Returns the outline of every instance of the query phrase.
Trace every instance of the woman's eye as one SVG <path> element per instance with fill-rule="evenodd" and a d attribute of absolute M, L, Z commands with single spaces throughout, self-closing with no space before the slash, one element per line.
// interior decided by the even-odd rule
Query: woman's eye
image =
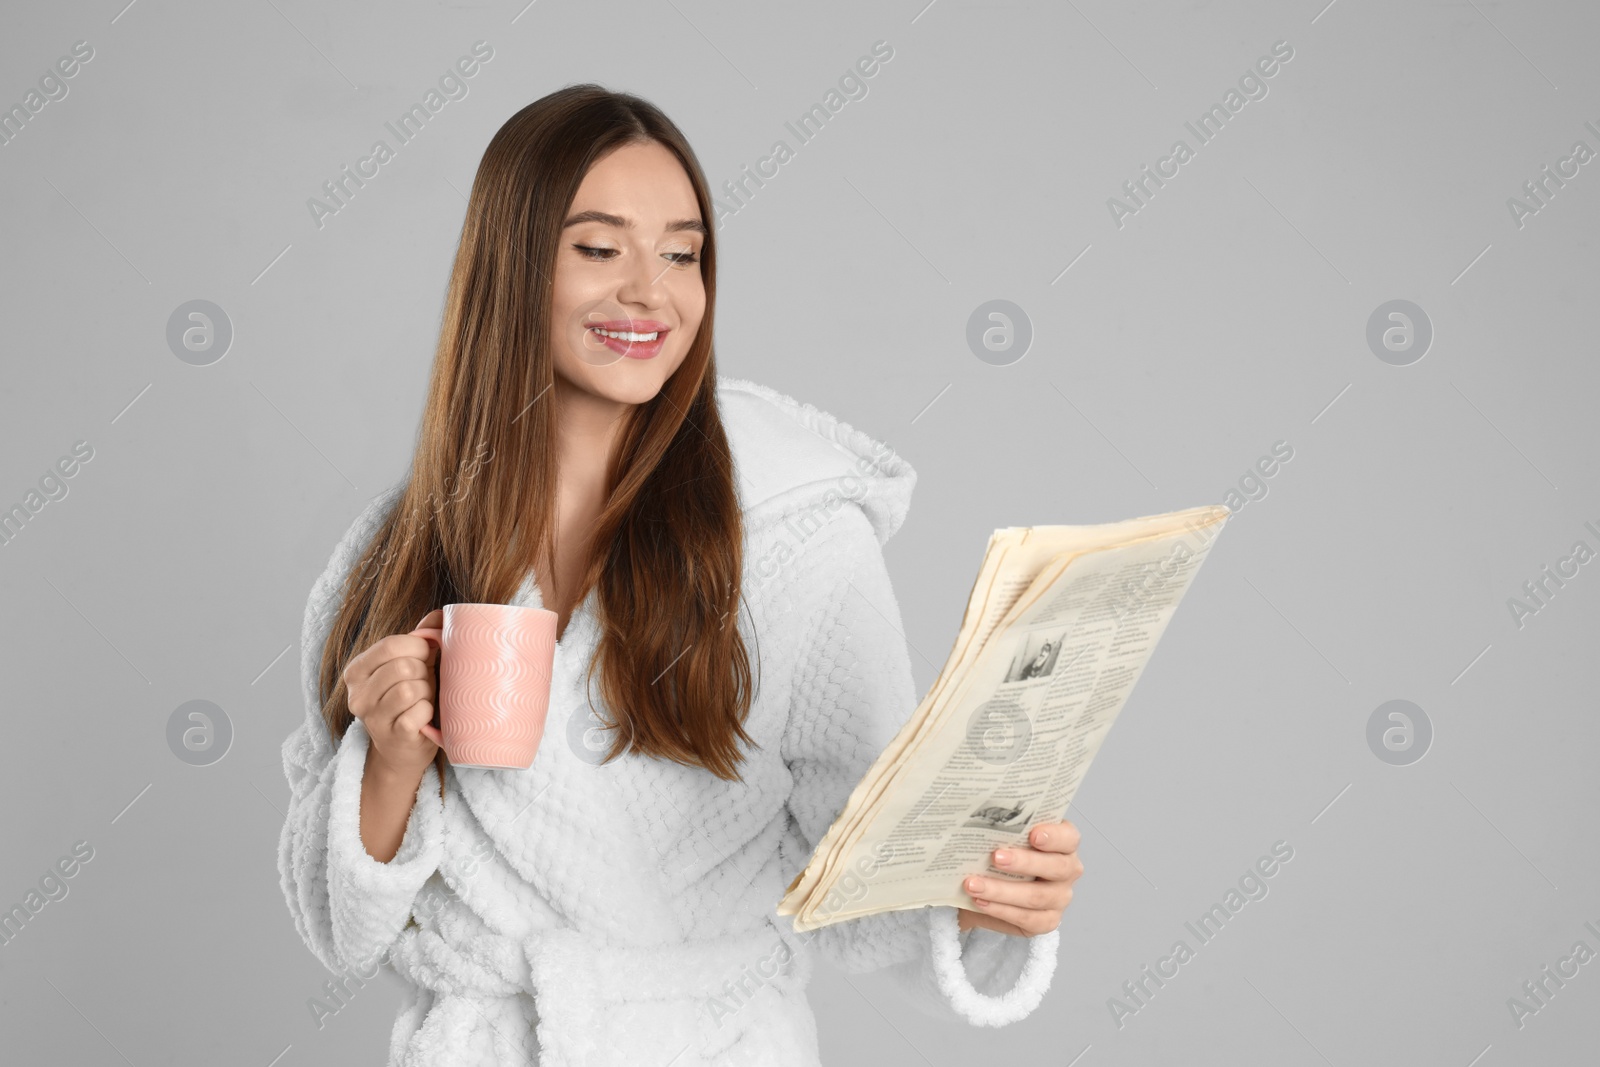
<path fill-rule="evenodd" d="M 619 253 L 616 249 L 588 246 L 575 243 L 572 247 L 585 257 L 597 261 L 607 261 Z M 697 252 L 688 252 L 664 253 L 675 265 L 691 265 L 700 261 Z"/>

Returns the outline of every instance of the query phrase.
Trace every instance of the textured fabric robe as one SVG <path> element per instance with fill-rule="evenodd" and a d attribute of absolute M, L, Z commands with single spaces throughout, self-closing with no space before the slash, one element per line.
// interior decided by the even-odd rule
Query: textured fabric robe
<path fill-rule="evenodd" d="M 819 1064 L 815 1020 L 803 992 L 818 955 L 849 973 L 886 969 L 906 998 L 932 1017 L 996 1027 L 1022 1019 L 1038 1006 L 1054 974 L 1060 931 L 1022 939 L 979 928 L 958 936 L 957 908 L 931 907 L 862 917 L 801 934 L 775 907 L 858 781 L 918 703 L 902 623 L 881 550 L 905 517 L 917 474 L 886 445 L 809 405 L 748 381 L 718 377 L 718 393 L 746 527 L 741 625 L 759 687 L 745 726 L 757 743 L 740 767 L 743 782 L 632 753 L 600 766 L 609 738 L 585 698 L 582 681 L 597 637 L 594 593 L 575 609 L 556 650 L 548 716 L 537 757 L 526 771 L 448 767 L 442 802 L 435 768 L 426 770 L 397 855 L 385 864 L 371 858 L 359 837 L 359 804 L 368 735 L 358 719 L 335 746 L 319 714 L 317 667 L 346 576 L 400 492 L 398 484 L 376 497 L 351 525 L 310 594 L 302 631 L 303 722 L 282 745 L 291 799 L 278 853 L 282 888 L 299 933 L 313 953 L 336 974 L 369 976 L 389 964 L 411 987 L 390 1039 L 390 1067 L 538 1064 L 547 1067 L 754 1065 L 809 1067 Z M 543 606 L 531 570 L 512 604 Z"/>

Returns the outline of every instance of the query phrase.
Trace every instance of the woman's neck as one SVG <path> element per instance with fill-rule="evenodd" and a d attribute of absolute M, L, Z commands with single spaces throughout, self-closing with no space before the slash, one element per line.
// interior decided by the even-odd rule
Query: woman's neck
<path fill-rule="evenodd" d="M 575 606 L 577 586 L 587 565 L 593 525 L 608 500 L 607 470 L 630 406 L 582 391 L 558 378 L 554 392 L 556 399 L 557 446 L 556 539 L 556 573 L 541 585 L 551 597 L 547 607 L 561 614 L 563 628 L 570 610 Z"/>
<path fill-rule="evenodd" d="M 558 478 L 563 487 L 562 496 L 579 503 L 599 501 L 596 510 L 604 504 L 606 474 L 609 462 L 631 405 L 595 395 L 570 384 L 558 375 L 554 388 Z"/>

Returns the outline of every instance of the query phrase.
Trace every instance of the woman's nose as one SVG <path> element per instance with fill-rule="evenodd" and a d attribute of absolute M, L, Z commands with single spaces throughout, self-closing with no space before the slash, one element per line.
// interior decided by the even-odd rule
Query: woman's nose
<path fill-rule="evenodd" d="M 625 302 L 640 304 L 650 308 L 660 306 L 665 297 L 665 285 L 663 278 L 670 265 L 650 256 L 641 255 L 634 258 L 618 291 L 619 299 Z"/>

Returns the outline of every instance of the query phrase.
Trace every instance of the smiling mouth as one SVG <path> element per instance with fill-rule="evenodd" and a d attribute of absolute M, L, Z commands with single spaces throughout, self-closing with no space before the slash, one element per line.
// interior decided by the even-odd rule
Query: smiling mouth
<path fill-rule="evenodd" d="M 658 339 L 661 331 L 653 331 L 646 333 L 640 333 L 629 331 L 611 331 L 596 327 L 590 331 L 611 338 L 635 342 L 652 342 Z"/>
<path fill-rule="evenodd" d="M 588 333 L 598 339 L 604 346 L 625 357 L 636 359 L 650 359 L 659 354 L 670 331 L 664 327 L 650 330 L 608 329 L 604 324 L 588 327 Z"/>

